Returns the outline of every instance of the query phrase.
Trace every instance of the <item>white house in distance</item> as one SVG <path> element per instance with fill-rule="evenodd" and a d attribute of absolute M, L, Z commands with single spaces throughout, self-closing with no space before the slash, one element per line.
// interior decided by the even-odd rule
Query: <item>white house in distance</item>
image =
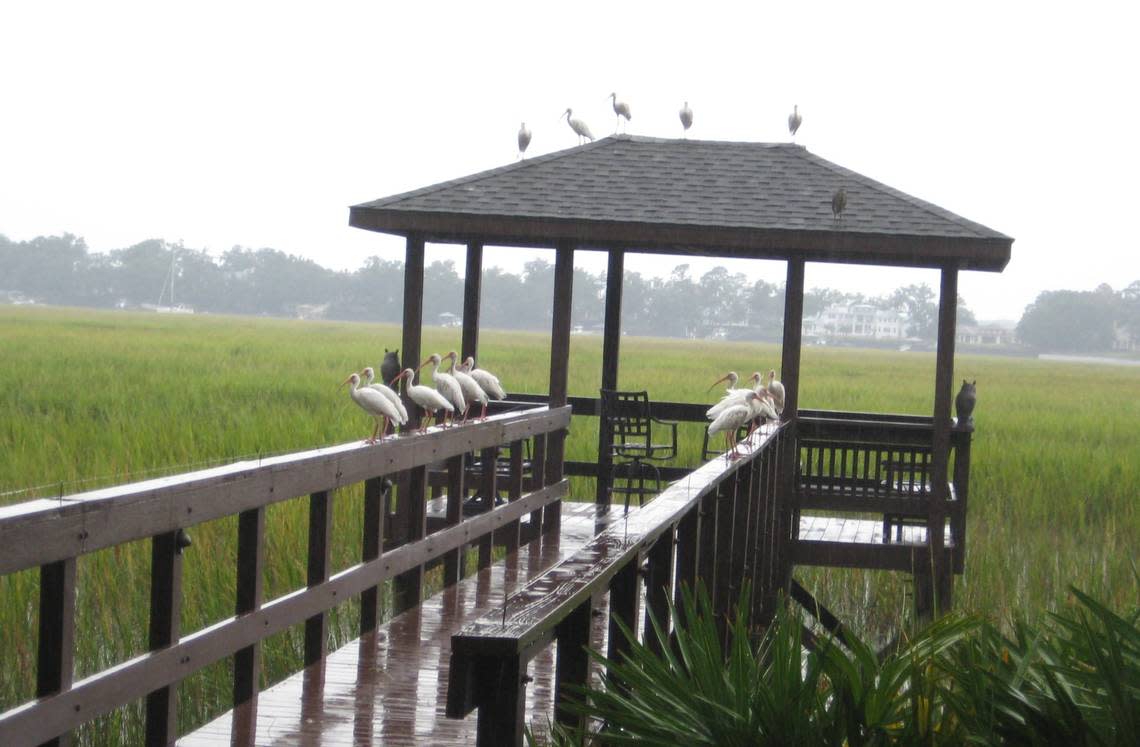
<path fill-rule="evenodd" d="M 907 316 L 897 310 L 883 310 L 869 304 L 836 304 L 827 307 L 817 315 L 803 319 L 803 333 L 805 337 L 826 338 L 842 338 L 854 340 L 903 340 L 907 333 Z"/>

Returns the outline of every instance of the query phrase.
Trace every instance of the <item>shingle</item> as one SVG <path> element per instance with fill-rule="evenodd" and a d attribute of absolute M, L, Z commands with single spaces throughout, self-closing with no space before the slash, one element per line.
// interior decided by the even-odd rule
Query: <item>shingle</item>
<path fill-rule="evenodd" d="M 818 157 L 799 145 L 659 139 L 631 136 L 612 136 L 592 143 L 356 206 L 353 213 L 405 214 L 496 217 L 521 220 L 543 219 L 716 228 L 723 227 L 762 231 L 841 232 L 851 235 L 904 236 L 1004 244 L 1007 258 L 1010 237 Z M 837 223 L 831 212 L 831 197 L 840 186 L 848 192 L 847 210 Z M 372 229 L 386 230 L 381 222 Z"/>

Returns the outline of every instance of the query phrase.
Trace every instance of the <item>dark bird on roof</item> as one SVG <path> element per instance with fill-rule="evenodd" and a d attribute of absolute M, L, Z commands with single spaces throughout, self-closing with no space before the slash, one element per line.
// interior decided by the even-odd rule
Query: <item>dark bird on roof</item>
<path fill-rule="evenodd" d="M 798 105 L 794 105 L 793 113 L 788 116 L 788 128 L 791 135 L 794 138 L 798 130 L 802 123 L 802 118 L 798 111 Z"/>
<path fill-rule="evenodd" d="M 847 204 L 847 194 L 844 188 L 841 187 L 837 189 L 832 198 L 831 205 L 834 218 L 838 220 L 845 209 Z"/>
<path fill-rule="evenodd" d="M 608 96 L 612 101 L 612 105 L 616 116 L 615 131 L 616 132 L 621 123 L 621 119 L 624 117 L 627 123 L 631 120 L 631 111 L 628 103 L 621 101 L 616 98 L 616 93 L 612 93 Z"/>
<path fill-rule="evenodd" d="M 594 141 L 595 139 L 586 123 L 580 119 L 573 117 L 572 113 L 572 109 L 568 108 L 562 116 L 566 117 L 568 123 L 571 128 L 579 137 L 579 144 L 582 144 L 584 139 Z"/>
<path fill-rule="evenodd" d="M 519 154 L 520 158 L 523 157 L 531 141 L 532 133 L 526 126 L 524 121 L 520 126 L 517 137 Z"/>
<path fill-rule="evenodd" d="M 693 113 L 687 101 L 679 112 L 679 117 L 684 129 L 686 132 L 691 127 L 693 120 Z"/>

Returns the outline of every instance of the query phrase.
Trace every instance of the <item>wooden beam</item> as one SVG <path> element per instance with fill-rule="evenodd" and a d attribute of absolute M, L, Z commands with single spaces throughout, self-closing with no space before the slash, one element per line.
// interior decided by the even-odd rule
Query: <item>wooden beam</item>
<path fill-rule="evenodd" d="M 483 242 L 474 240 L 468 242 L 467 247 L 464 286 L 463 321 L 461 351 L 461 361 L 470 356 L 478 358 L 478 350 L 480 319 L 482 265 L 483 255 Z"/>
<path fill-rule="evenodd" d="M 178 530 L 155 536 L 152 540 L 149 639 L 149 650 L 154 651 L 169 647 L 178 642 L 182 599 L 182 549 Z M 173 682 L 150 692 L 146 698 L 146 716 L 145 743 L 152 746 L 173 744 L 177 737 L 177 683 Z"/>
<path fill-rule="evenodd" d="M 618 385 L 624 264 L 624 253 L 620 250 L 611 250 L 608 255 L 603 341 L 601 389 L 616 390 Z M 595 502 L 600 505 L 609 505 L 611 500 L 610 487 L 612 476 L 612 450 L 613 434 L 609 428 L 599 427 L 598 451 L 599 471 L 596 487 Z"/>
<path fill-rule="evenodd" d="M 556 249 L 549 385 L 549 402 L 552 407 L 566 405 L 568 389 L 570 343 L 573 285 L 574 245 L 563 242 Z M 548 485 L 562 480 L 565 442 L 565 431 L 547 434 L 546 478 Z M 544 530 L 551 531 L 560 524 L 560 504 L 554 504 L 544 509 Z"/>
<path fill-rule="evenodd" d="M 333 517 L 333 508 L 332 495 L 327 491 L 320 491 L 311 495 L 309 501 L 309 517 L 307 575 L 307 586 L 311 588 L 328 580 L 331 570 L 331 548 Z M 306 620 L 304 639 L 304 665 L 308 666 L 324 658 L 326 641 L 328 636 L 328 621 L 326 612 L 321 612 Z"/>
<path fill-rule="evenodd" d="M 937 616 L 951 609 L 953 574 L 945 548 L 945 522 L 951 427 L 951 409 L 956 328 L 957 284 L 958 269 L 954 263 L 942 269 L 939 301 L 931 464 L 931 476 L 933 491 L 928 520 L 928 539 L 931 549 L 933 592 L 933 612 Z"/>
<path fill-rule="evenodd" d="M 384 478 L 377 477 L 365 481 L 364 486 L 362 540 L 362 563 L 375 562 L 381 555 L 383 550 L 384 518 L 387 513 L 388 500 L 389 496 L 384 483 Z M 376 629 L 379 619 L 379 585 L 372 585 L 361 592 L 361 611 L 360 632 L 362 636 Z"/>
<path fill-rule="evenodd" d="M 420 363 L 422 328 L 422 303 L 424 283 L 424 241 L 420 236 L 408 235 L 406 242 L 404 276 L 401 355 L 406 367 L 414 368 Z M 418 408 L 405 394 L 404 398 L 409 417 L 408 422 L 401 430 L 410 431 L 419 427 Z M 412 382 L 405 382 L 405 390 Z"/>
<path fill-rule="evenodd" d="M 74 557 L 40 566 L 40 589 L 36 683 L 36 697 L 46 697 L 69 689 L 73 681 L 74 665 L 75 634 L 76 563 Z M 58 747 L 72 742 L 69 732 L 43 743 Z"/>
<path fill-rule="evenodd" d="M 792 562 L 787 549 L 787 542 L 795 530 L 792 505 L 796 489 L 795 478 L 799 452 L 797 447 L 798 431 L 800 377 L 805 267 L 803 259 L 789 261 L 787 266 L 781 368 L 780 377 L 785 389 L 785 404 L 782 419 L 789 424 L 782 436 L 789 442 L 787 447 L 781 450 L 782 458 L 778 468 L 778 483 L 774 498 L 777 516 L 776 531 L 773 537 L 775 555 L 777 588 L 767 590 L 771 595 L 787 587 L 791 580 Z M 765 610 L 774 609 L 774 605 L 765 600 L 762 606 Z"/>
<path fill-rule="evenodd" d="M 238 543 L 236 577 L 235 615 L 239 616 L 259 609 L 263 601 L 264 585 L 265 547 L 265 507 L 244 510 L 238 517 Z M 261 665 L 261 646 L 260 641 L 237 651 L 234 655 L 233 701 L 235 707 L 247 705 L 250 712 L 251 723 L 256 723 L 255 711 L 259 685 Z M 252 744 L 254 734 L 250 731 L 244 734 Z"/>

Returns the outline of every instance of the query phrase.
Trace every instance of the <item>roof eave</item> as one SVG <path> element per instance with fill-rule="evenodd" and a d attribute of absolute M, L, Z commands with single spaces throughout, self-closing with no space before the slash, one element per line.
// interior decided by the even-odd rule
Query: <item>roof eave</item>
<path fill-rule="evenodd" d="M 360 205 L 351 207 L 349 225 L 362 229 L 405 236 L 414 234 L 432 242 L 459 243 L 478 239 L 486 244 L 508 246 L 551 247 L 566 241 L 585 249 L 618 249 L 668 254 L 850 263 L 936 268 L 955 262 L 960 269 L 1001 272 L 1010 259 L 1012 239 L 1005 237 L 951 237 L 874 233 L 845 230 L 814 230 L 764 229 L 745 227 L 639 223 L 552 218 L 526 218 L 518 216 L 397 210 Z"/>

